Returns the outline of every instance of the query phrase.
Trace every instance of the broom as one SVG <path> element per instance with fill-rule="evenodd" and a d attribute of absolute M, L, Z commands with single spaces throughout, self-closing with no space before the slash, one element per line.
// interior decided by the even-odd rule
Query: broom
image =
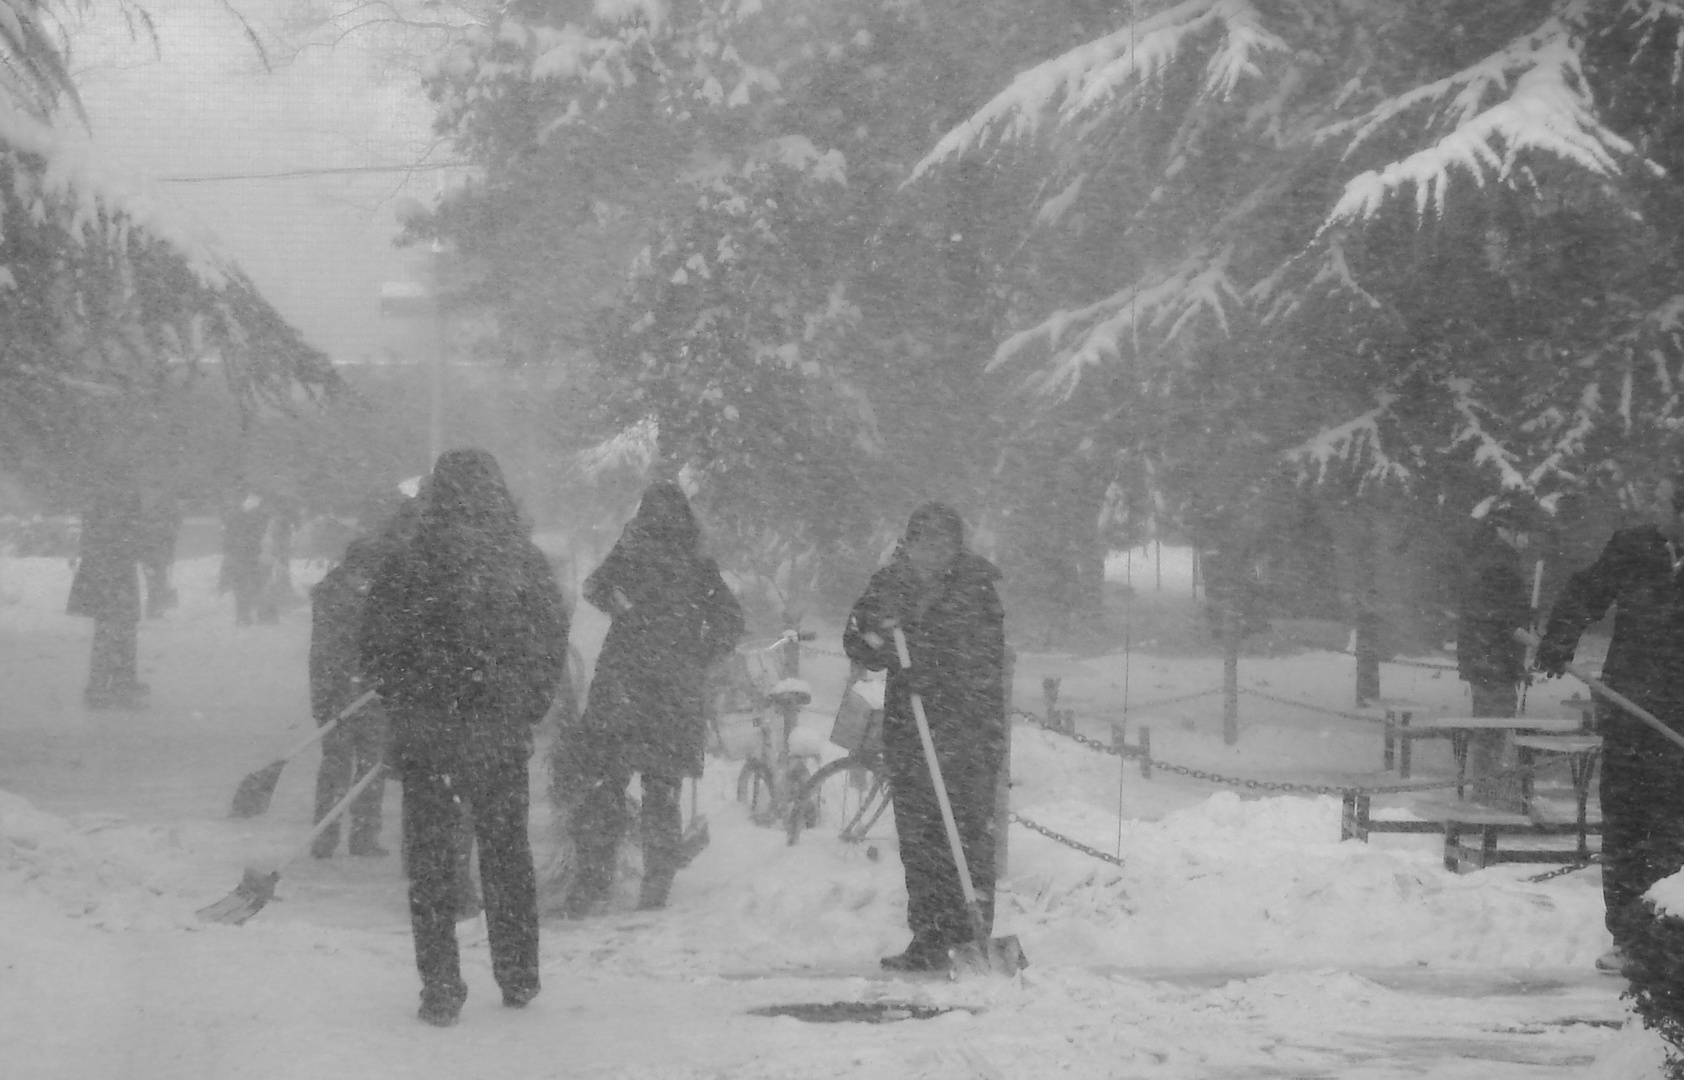
<path fill-rule="evenodd" d="M 266 813 L 279 778 L 289 760 L 324 737 L 341 722 L 362 708 L 377 696 L 377 691 L 372 689 L 359 696 L 325 724 L 319 726 L 313 733 L 266 766 L 247 775 L 238 785 L 231 804 L 230 816 L 240 818 L 254 817 Z"/>
<path fill-rule="evenodd" d="M 238 925 L 246 921 L 264 907 L 273 897 L 282 870 L 307 852 L 315 840 L 346 813 L 354 801 L 386 767 L 383 762 L 376 762 L 321 819 L 298 846 L 270 865 L 248 865 L 238 886 L 226 897 L 197 911 L 198 917 L 207 921 Z"/>

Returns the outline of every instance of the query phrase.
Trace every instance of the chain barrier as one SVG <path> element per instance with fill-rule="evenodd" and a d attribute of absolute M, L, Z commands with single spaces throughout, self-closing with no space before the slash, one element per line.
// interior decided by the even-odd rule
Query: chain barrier
<path fill-rule="evenodd" d="M 1120 867 L 1124 865 L 1124 860 L 1114 855 L 1098 850 L 1052 830 L 1014 812 L 1010 812 L 1010 820 L 1025 827 L 1058 843 L 1095 858 Z"/>
<path fill-rule="evenodd" d="M 1391 794 L 1452 789 L 1466 782 L 1453 779 L 1420 783 L 1368 786 L 1338 785 L 1323 785 L 1233 777 L 1200 769 L 1175 764 L 1152 758 L 1149 762 L 1151 768 L 1221 785 L 1245 789 L 1345 796 L 1358 795 Z M 1076 732 L 1062 730 L 1021 709 L 1014 709 L 1011 715 L 1026 720 L 1035 726 L 1103 754 L 1125 758 L 1138 756 L 1138 751 L 1117 748 Z M 1508 772 L 1493 775 L 1499 779 Z"/>
<path fill-rule="evenodd" d="M 1372 723 L 1385 724 L 1385 717 L 1376 717 L 1344 712 L 1299 701 L 1296 701 L 1249 687 L 1238 687 L 1240 693 L 1291 706 L 1310 712 L 1328 716 Z"/>
<path fill-rule="evenodd" d="M 1552 880 L 1602 862 L 1601 854 L 1593 854 L 1587 859 L 1571 863 L 1559 868 L 1525 878 L 1528 883 L 1540 883 Z"/>
<path fill-rule="evenodd" d="M 1199 691 L 1179 696 L 1136 705 L 1127 705 L 1129 711 L 1146 711 L 1201 698 L 1221 694 L 1225 692 L 1220 688 Z"/>
<path fill-rule="evenodd" d="M 1457 665 L 1448 664 L 1392 658 L 1380 660 L 1379 663 L 1441 671 L 1458 671 Z M 1330 650 L 1342 655 L 1355 658 L 1356 654 L 1347 650 Z"/>
<path fill-rule="evenodd" d="M 1344 796 L 1403 793 L 1449 789 L 1461 786 L 1463 782 L 1454 779 L 1413 784 L 1362 786 L 1323 785 L 1281 781 L 1272 781 L 1231 777 L 1220 774 L 1161 761 L 1155 759 L 1151 762 L 1152 768 L 1216 784 L 1247 789 Z"/>

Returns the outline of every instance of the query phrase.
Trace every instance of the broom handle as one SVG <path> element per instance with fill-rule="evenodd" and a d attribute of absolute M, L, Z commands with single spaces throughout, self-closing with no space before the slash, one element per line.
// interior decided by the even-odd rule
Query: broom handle
<path fill-rule="evenodd" d="M 281 755 L 279 759 L 283 761 L 289 760 L 325 736 L 342 721 L 358 711 L 376 697 L 379 692 L 375 689 L 369 689 L 345 707 L 327 723 L 318 726 L 314 732 Z"/>
<path fill-rule="evenodd" d="M 916 724 L 941 811 L 944 824 L 960 880 L 961 889 L 973 924 L 973 933 L 980 937 L 980 915 L 977 899 L 948 793 L 944 783 L 921 696 L 913 692 L 910 696 Z M 906 638 L 901 628 L 895 627 L 893 632 L 899 660 L 903 670 L 910 670 L 911 664 Z"/>
<path fill-rule="evenodd" d="M 344 815 L 358 796 L 386 769 L 385 763 L 381 761 L 375 763 L 317 823 L 300 843 L 273 866 L 276 871 L 302 857 L 311 847 L 315 840 Z"/>
<path fill-rule="evenodd" d="M 1647 724 L 1680 748 L 1684 748 L 1684 737 L 1661 721 L 1648 711 L 1573 663 L 1568 662 L 1565 666 L 1566 671 L 1583 681 L 1595 692 L 1603 696 Z M 1538 636 L 1518 628 L 1514 633 L 1515 638 L 1524 644 L 1536 648 L 1540 642 Z"/>

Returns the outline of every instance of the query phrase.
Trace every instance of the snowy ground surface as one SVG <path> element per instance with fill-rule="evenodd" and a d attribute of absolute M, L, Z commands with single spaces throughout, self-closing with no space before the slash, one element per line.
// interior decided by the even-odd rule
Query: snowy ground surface
<path fill-rule="evenodd" d="M 244 926 L 205 925 L 192 913 L 234 887 L 245 865 L 293 847 L 308 830 L 314 751 L 287 767 L 267 815 L 246 821 L 225 816 L 236 782 L 310 730 L 305 672 L 308 608 L 290 611 L 279 626 L 236 629 L 210 557 L 177 564 L 182 607 L 142 626 L 142 666 L 154 703 L 144 714 L 86 713 L 79 702 L 91 625 L 61 614 L 70 574 L 63 560 L 0 559 L 0 1076 L 169 1080 L 473 1077 L 1226 1077 L 1659 1078 L 1660 1044 L 1628 1021 L 1619 981 L 1595 974 L 1592 961 L 1607 946 L 1595 869 L 1533 884 L 1537 867 L 1502 867 L 1459 876 L 1443 869 L 1438 837 L 1390 836 L 1341 844 L 1337 796 L 1229 788 L 1159 770 L 1149 781 L 1130 764 L 1020 723 L 1014 741 L 1014 809 L 1123 861 L 1121 868 L 1014 827 L 996 932 L 1018 934 L 1033 965 L 1016 980 L 881 978 L 875 960 L 904 946 L 904 894 L 891 824 L 880 823 L 869 845 L 845 845 L 821 827 L 789 847 L 780 833 L 753 825 L 735 797 L 736 763 L 711 759 L 699 795 L 713 843 L 677 881 L 669 911 L 543 923 L 543 995 L 524 1012 L 502 1009 L 489 973 L 482 922 L 462 924 L 470 998 L 457 1028 L 421 1026 L 402 880 L 395 860 L 301 860 L 286 867 L 277 900 Z M 1017 704 L 1039 710 L 1042 673 L 1056 672 L 1083 734 L 1107 740 L 1112 722 L 1149 727 L 1159 760 L 1231 776 L 1304 784 L 1382 783 L 1379 728 L 1329 713 L 1349 704 L 1350 658 L 1330 651 L 1245 660 L 1240 682 L 1273 697 L 1245 696 L 1239 744 L 1223 745 L 1219 697 L 1150 704 L 1220 685 L 1220 658 L 1135 651 L 1075 660 L 1024 653 L 1017 672 Z M 890 1000 L 956 1007 L 935 1019 L 822 1025 L 750 1013 L 764 1005 Z M 834 626 L 823 628 L 801 671 L 816 692 L 812 725 L 822 735 L 845 678 Z M 1466 707 L 1454 673 L 1389 665 L 1385 690 L 1442 710 Z M 1192 605 L 1168 561 L 1162 591 L 1135 566 L 1139 610 Z M 1417 746 L 1416 779 L 1445 778 L 1451 762 L 1442 742 Z M 591 659 L 606 627 L 586 611 L 574 636 Z M 1573 685 L 1535 687 L 1529 709 L 1545 714 Z M 397 787 L 390 787 L 386 842 L 396 847 Z M 548 825 L 540 810 L 533 829 L 542 860 Z M 324 568 L 299 564 L 304 584 Z"/>

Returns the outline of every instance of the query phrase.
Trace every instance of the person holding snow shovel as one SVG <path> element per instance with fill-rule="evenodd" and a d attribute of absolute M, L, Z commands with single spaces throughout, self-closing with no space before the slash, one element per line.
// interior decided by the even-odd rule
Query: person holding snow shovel
<path fill-rule="evenodd" d="M 363 611 L 370 582 L 390 551 L 374 538 L 364 537 L 351 541 L 342 560 L 311 590 L 312 624 L 308 661 L 312 709 L 317 723 L 324 726 L 372 686 L 363 676 L 359 653 Z M 316 784 L 315 820 L 319 822 L 340 801 L 354 781 L 385 758 L 387 721 L 383 705 L 374 700 L 333 727 L 323 739 Z M 380 857 L 390 854 L 380 843 L 384 778 L 376 778 L 351 805 L 348 850 L 353 857 Z M 340 828 L 334 822 L 312 843 L 311 854 L 318 859 L 330 858 L 338 847 Z"/>
<path fill-rule="evenodd" d="M 411 920 L 422 987 L 419 1017 L 437 1026 L 455 1023 L 466 996 L 455 932 L 458 894 L 455 835 L 464 804 L 471 813 L 478 851 L 493 972 L 507 1007 L 523 1007 L 540 992 L 536 873 L 527 829 L 529 808 L 528 763 L 534 744 L 534 726 L 546 716 L 566 663 L 569 624 L 561 591 L 542 552 L 534 544 L 494 457 L 482 450 L 448 450 L 433 469 L 417 535 L 410 544 L 386 558 L 370 586 L 359 649 L 365 675 L 377 683 L 390 715 L 392 754 L 403 787 Z"/>
<path fill-rule="evenodd" d="M 940 503 L 927 503 L 912 513 L 902 541 L 888 565 L 876 571 L 850 615 L 842 640 L 849 660 L 870 670 L 887 669 L 883 730 L 884 752 L 908 896 L 908 922 L 913 938 L 904 952 L 882 959 L 884 968 L 900 971 L 944 970 L 950 963 L 949 950 L 972 942 L 979 930 L 972 925 L 914 715 L 912 695 L 920 697 L 982 916 L 981 937 L 991 932 L 995 878 L 994 798 L 1008 734 L 1003 679 L 1005 662 L 1004 615 L 995 584 L 1001 574 L 990 562 L 966 550 L 963 521 L 956 511 Z M 894 634 L 903 631 L 911 661 L 907 668 L 899 662 Z"/>
<path fill-rule="evenodd" d="M 1573 658 L 1581 632 L 1615 605 L 1617 614 L 1600 681 L 1650 713 L 1672 730 L 1684 733 L 1684 474 L 1658 483 L 1650 523 L 1616 531 L 1593 564 L 1573 574 L 1555 603 L 1534 663 L 1544 676 L 1562 675 Z M 1684 751 L 1626 710 L 1599 697 L 1596 706 L 1597 726 L 1602 739 L 1599 793 L 1602 817 L 1602 874 L 1606 924 L 1615 947 L 1596 962 L 1599 969 L 1618 973 L 1641 947 L 1650 919 L 1641 898 L 1654 883 L 1684 868 Z"/>

